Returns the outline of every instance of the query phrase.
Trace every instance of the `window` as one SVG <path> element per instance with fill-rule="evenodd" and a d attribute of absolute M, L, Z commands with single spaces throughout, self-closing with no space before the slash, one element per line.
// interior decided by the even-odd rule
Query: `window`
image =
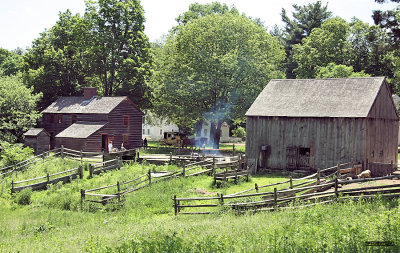
<path fill-rule="evenodd" d="M 58 124 L 61 124 L 62 122 L 63 115 L 58 115 Z"/>
<path fill-rule="evenodd" d="M 145 124 L 146 120 L 145 122 L 145 117 L 143 117 L 142 120 L 142 124 Z"/>
<path fill-rule="evenodd" d="M 49 123 L 52 123 L 50 124 L 54 123 L 54 116 L 55 115 L 51 114 L 49 116 L 48 114 L 48 119 Z"/>
<path fill-rule="evenodd" d="M 145 129 L 142 129 L 142 134 L 145 135 Z"/>
<path fill-rule="evenodd" d="M 77 115 L 73 114 L 71 117 L 71 120 L 72 124 L 76 123 L 77 121 Z"/>
<path fill-rule="evenodd" d="M 204 136 L 207 136 L 207 129 L 204 129 Z"/>
<path fill-rule="evenodd" d="M 147 134 L 150 135 L 150 129 L 147 129 Z"/>
<path fill-rule="evenodd" d="M 124 115 L 123 118 L 123 126 L 125 127 L 129 126 L 129 116 L 128 115 Z"/>
<path fill-rule="evenodd" d="M 123 136 L 123 144 L 125 148 L 128 146 L 129 140 L 128 142 L 129 138 L 127 134 L 126 134 L 124 135 Z"/>
<path fill-rule="evenodd" d="M 162 135 L 162 129 L 160 129 L 160 135 Z"/>

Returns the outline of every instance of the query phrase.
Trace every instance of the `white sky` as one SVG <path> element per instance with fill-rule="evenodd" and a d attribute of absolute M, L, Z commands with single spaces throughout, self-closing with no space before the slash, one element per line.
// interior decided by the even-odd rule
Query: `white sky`
<path fill-rule="evenodd" d="M 0 0 L 0 47 L 11 50 L 20 47 L 24 49 L 31 46 L 32 41 L 39 36 L 41 32 L 52 27 L 58 19 L 58 12 L 69 9 L 74 13 L 84 13 L 85 7 L 84 0 Z M 208 1 L 204 0 L 142 0 L 141 2 L 144 8 L 146 20 L 145 27 L 145 32 L 149 37 L 152 42 L 168 32 L 171 27 L 176 24 L 175 19 L 178 15 L 188 10 L 189 5 L 194 2 L 205 3 L 211 3 L 213 0 Z M 317 1 L 307 0 L 221 0 L 220 3 L 225 3 L 229 6 L 234 5 L 240 12 L 244 12 L 248 16 L 259 18 L 264 21 L 266 26 L 271 27 L 276 24 L 283 27 L 280 15 L 282 7 L 286 9 L 289 14 L 293 11 L 292 5 L 296 3 L 302 5 Z M 354 16 L 373 25 L 372 16 L 372 10 L 378 9 L 382 10 L 395 8 L 396 4 L 392 3 L 380 4 L 375 3 L 374 0 L 321 0 L 325 5 L 328 1 L 328 9 L 333 12 L 333 15 L 341 17 L 349 21 Z"/>

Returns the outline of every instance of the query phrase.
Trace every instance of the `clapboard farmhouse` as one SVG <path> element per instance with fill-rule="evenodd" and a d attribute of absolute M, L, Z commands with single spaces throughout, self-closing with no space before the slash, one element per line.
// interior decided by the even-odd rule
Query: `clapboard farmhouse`
<path fill-rule="evenodd" d="M 355 161 L 353 162 L 386 163 L 397 162 L 397 144 L 399 124 L 399 118 L 386 81 L 384 77 L 370 77 L 365 78 L 278 80 L 271 80 L 259 95 L 246 113 L 247 123 L 246 157 L 248 165 L 253 168 L 254 172 L 261 168 L 284 169 L 292 170 L 294 169 L 313 170 L 326 168 L 341 163 Z"/>
<path fill-rule="evenodd" d="M 63 146 L 72 149 L 93 152 L 108 151 L 108 143 L 112 142 L 113 147 L 120 149 L 122 144 L 127 149 L 142 146 L 142 121 L 143 113 L 130 99 L 124 96 L 118 97 L 96 97 L 97 93 L 95 88 L 84 88 L 84 97 L 61 97 L 44 110 L 42 112 L 43 116 L 40 126 L 50 134 L 50 148 Z"/>

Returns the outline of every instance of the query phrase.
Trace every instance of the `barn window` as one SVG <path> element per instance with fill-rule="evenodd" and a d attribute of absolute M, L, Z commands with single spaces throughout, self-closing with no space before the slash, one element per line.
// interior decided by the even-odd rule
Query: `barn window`
<path fill-rule="evenodd" d="M 125 127 L 129 126 L 129 116 L 128 115 L 124 115 L 123 118 L 123 126 Z"/>
<path fill-rule="evenodd" d="M 73 124 L 77 122 L 77 115 L 73 114 L 71 118 L 72 125 Z"/>
<path fill-rule="evenodd" d="M 310 148 L 308 148 L 300 147 L 299 150 L 299 155 L 304 156 L 309 156 L 310 154 Z"/>
<path fill-rule="evenodd" d="M 129 138 L 127 134 L 125 135 L 123 135 L 123 143 L 124 147 L 127 147 L 129 142 Z"/>
<path fill-rule="evenodd" d="M 63 115 L 58 115 L 58 124 L 61 124 L 62 123 Z"/>

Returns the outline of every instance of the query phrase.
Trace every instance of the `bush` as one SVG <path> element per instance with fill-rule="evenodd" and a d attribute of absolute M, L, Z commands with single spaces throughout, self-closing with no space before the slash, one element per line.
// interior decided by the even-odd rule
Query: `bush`
<path fill-rule="evenodd" d="M 18 193 L 15 199 L 16 203 L 20 204 L 21 205 L 27 205 L 31 204 L 31 201 L 32 189 L 28 188 L 25 188 L 27 189 L 23 189 L 20 193 Z"/>
<path fill-rule="evenodd" d="M 27 159 L 33 155 L 33 149 L 32 149 L 28 147 L 23 147 L 23 144 L 19 143 L 15 144 L 11 144 L 7 142 L 2 142 L 0 145 L 0 157 L 2 158 L 2 162 L 4 167 L 20 162 Z"/>
<path fill-rule="evenodd" d="M 246 132 L 245 128 L 244 128 L 240 126 L 236 127 L 238 128 L 232 130 L 232 135 L 235 137 L 240 137 L 242 138 L 246 136 Z"/>

